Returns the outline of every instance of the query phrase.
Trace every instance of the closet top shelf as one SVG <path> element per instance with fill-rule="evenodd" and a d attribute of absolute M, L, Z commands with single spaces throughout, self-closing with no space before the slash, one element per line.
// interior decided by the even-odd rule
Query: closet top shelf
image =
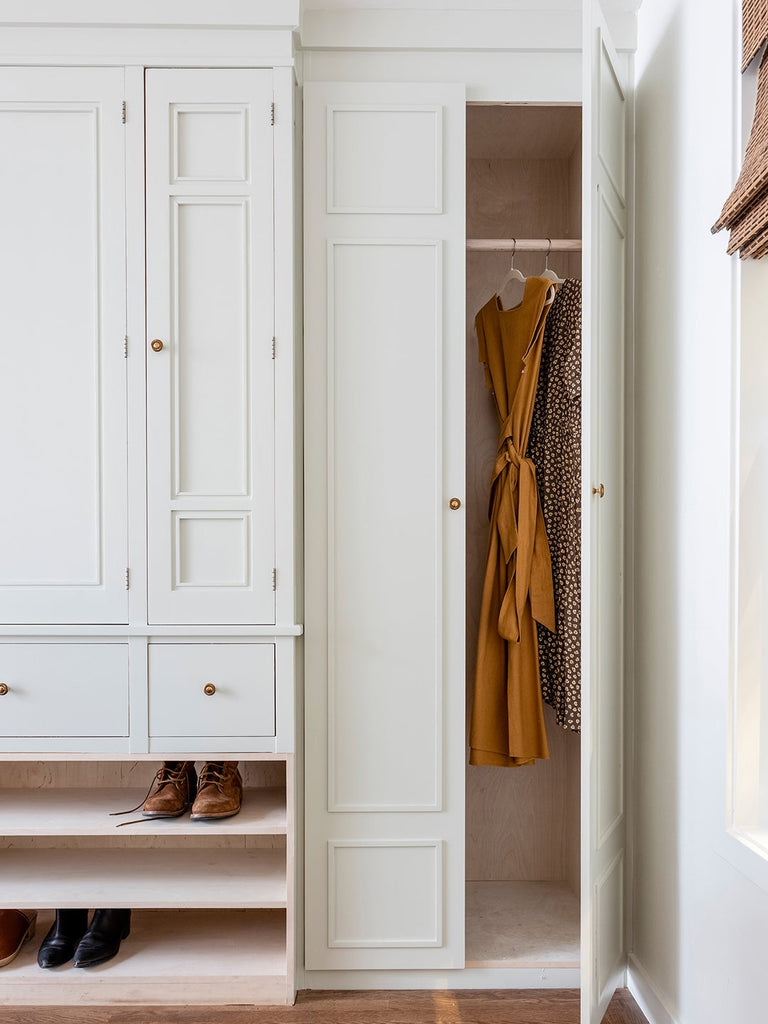
<path fill-rule="evenodd" d="M 468 251 L 511 252 L 582 252 L 582 239 L 537 239 L 513 238 L 486 239 L 467 239 L 466 246 Z"/>

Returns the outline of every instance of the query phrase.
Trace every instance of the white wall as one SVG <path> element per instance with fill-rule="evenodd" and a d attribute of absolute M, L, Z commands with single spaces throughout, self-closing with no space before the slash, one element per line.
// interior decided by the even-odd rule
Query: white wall
<path fill-rule="evenodd" d="M 765 979 L 768 962 L 768 892 L 754 885 L 717 851 L 725 845 L 729 663 L 729 571 L 731 460 L 730 422 L 733 355 L 733 261 L 725 256 L 726 234 L 712 237 L 708 231 L 733 183 L 739 0 L 645 0 L 639 14 L 637 133 L 637 180 L 636 496 L 636 786 L 633 980 L 650 1000 L 657 1022 L 673 1019 L 680 1024 L 749 1024 L 765 1020 Z"/>

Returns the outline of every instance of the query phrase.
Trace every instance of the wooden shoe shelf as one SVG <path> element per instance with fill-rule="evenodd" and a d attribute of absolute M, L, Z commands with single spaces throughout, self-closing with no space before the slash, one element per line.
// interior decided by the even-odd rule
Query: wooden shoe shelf
<path fill-rule="evenodd" d="M 139 819 L 139 812 L 115 818 L 109 813 L 133 806 L 143 798 L 157 761 L 10 761 L 0 764 L 0 815 L 4 833 L 0 841 L 1 905 L 38 910 L 37 936 L 0 975 L 0 1004 L 11 1005 L 104 1003 L 213 1005 L 231 1003 L 286 1004 L 294 999 L 293 759 L 291 755 L 249 755 L 239 763 L 245 786 L 241 813 L 218 822 L 192 822 L 187 814 L 175 819 L 149 819 L 118 827 L 118 822 Z M 37 966 L 35 954 L 56 907 L 132 907 L 132 930 L 116 959 L 95 969 L 44 971 Z"/>

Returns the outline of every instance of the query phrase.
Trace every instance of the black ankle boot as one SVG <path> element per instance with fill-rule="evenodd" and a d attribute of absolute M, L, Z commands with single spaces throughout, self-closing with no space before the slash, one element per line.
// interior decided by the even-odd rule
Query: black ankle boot
<path fill-rule="evenodd" d="M 74 967 L 87 967 L 102 963 L 114 957 L 119 951 L 121 940 L 127 938 L 130 932 L 130 919 L 131 911 L 127 909 L 96 909 L 94 913 L 90 926 L 78 945 L 74 955 Z"/>
<path fill-rule="evenodd" d="M 57 910 L 55 920 L 42 942 L 38 952 L 38 965 L 43 968 L 52 968 L 57 967 L 69 961 L 73 957 L 76 947 L 87 929 L 88 915 L 87 909 Z"/>

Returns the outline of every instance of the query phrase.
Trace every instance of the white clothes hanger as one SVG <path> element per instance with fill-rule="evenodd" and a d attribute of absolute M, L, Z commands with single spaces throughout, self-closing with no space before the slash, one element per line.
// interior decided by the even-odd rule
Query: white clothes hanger
<path fill-rule="evenodd" d="M 555 271 L 549 268 L 549 258 L 552 246 L 552 241 L 550 237 L 548 240 L 549 246 L 546 254 L 545 265 L 545 269 L 540 276 L 550 279 L 556 284 L 561 285 L 565 283 L 565 279 L 560 278 Z"/>
<path fill-rule="evenodd" d="M 497 290 L 497 295 L 500 296 L 504 288 L 513 280 L 524 283 L 527 280 L 524 274 L 514 266 L 514 261 L 517 241 L 513 238 L 513 245 L 510 269 L 507 273 L 501 284 Z"/>

